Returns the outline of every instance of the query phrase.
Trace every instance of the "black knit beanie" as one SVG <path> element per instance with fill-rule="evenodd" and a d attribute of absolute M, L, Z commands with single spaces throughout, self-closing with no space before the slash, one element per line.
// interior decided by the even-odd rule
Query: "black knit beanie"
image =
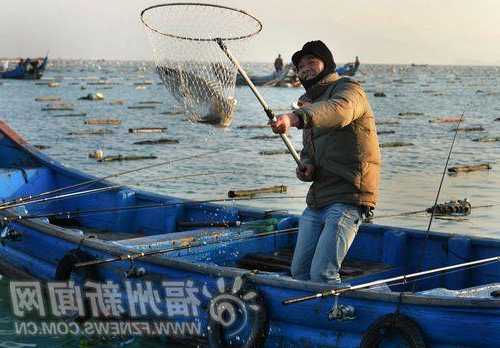
<path fill-rule="evenodd" d="M 315 84 L 319 81 L 325 76 L 336 71 L 336 65 L 334 61 L 332 53 L 329 49 L 323 42 L 319 40 L 310 41 L 303 45 L 302 49 L 294 53 L 292 57 L 292 61 L 297 69 L 301 58 L 306 55 L 312 55 L 320 59 L 324 63 L 325 67 L 323 71 L 319 74 L 315 78 L 307 80 L 300 80 L 302 84 L 306 90 Z"/>

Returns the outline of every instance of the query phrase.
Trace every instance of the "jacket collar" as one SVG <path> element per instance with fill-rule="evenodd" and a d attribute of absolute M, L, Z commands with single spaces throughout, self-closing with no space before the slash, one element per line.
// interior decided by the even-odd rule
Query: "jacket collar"
<path fill-rule="evenodd" d="M 341 77 L 336 73 L 332 73 L 327 75 L 307 90 L 306 91 L 306 95 L 310 100 L 314 100 L 320 97 L 326 90 L 329 87 L 334 83 L 336 83 Z"/>

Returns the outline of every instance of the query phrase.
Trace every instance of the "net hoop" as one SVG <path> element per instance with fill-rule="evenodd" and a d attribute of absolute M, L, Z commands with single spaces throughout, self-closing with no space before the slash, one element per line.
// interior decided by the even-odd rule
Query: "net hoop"
<path fill-rule="evenodd" d="M 140 17 L 142 22 L 148 29 L 161 35 L 167 36 L 173 38 L 182 40 L 197 41 L 214 41 L 218 39 L 225 41 L 230 41 L 246 39 L 254 36 L 261 32 L 263 27 L 262 23 L 259 19 L 245 11 L 227 6 L 204 3 L 198 3 L 180 2 L 178 3 L 173 3 L 154 5 L 147 8 L 141 11 Z M 175 6 L 199 6 L 217 8 L 223 9 L 236 12 L 247 16 L 256 22 L 257 26 L 257 30 L 251 33 L 245 35 L 224 37 L 211 38 L 203 38 L 184 36 L 177 35 L 169 33 L 162 32 L 162 31 L 149 25 L 144 18 L 144 16 L 147 12 L 157 8 L 168 7 L 173 7 Z"/>

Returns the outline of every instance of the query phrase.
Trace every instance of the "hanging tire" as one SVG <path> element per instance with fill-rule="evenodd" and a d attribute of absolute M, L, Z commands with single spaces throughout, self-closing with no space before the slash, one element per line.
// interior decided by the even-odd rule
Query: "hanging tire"
<path fill-rule="evenodd" d="M 398 346 L 410 348 L 427 348 L 422 330 L 416 322 L 410 318 L 404 315 L 391 313 L 383 316 L 378 319 L 371 325 L 363 336 L 361 341 L 360 348 L 383 348 L 386 344 L 392 346 L 397 342 Z"/>
<path fill-rule="evenodd" d="M 91 266 L 80 269 L 76 269 L 75 266 L 77 263 L 91 261 L 95 259 L 90 255 L 79 249 L 73 249 L 68 251 L 59 262 L 56 269 L 55 276 L 55 281 L 72 281 L 83 290 L 86 281 L 91 281 L 98 282 L 99 278 L 96 267 Z M 71 318 L 78 322 L 82 322 L 90 318 L 92 313 L 90 302 L 88 298 L 83 298 L 84 313 L 83 316 L 79 315 L 75 318 Z"/>
<path fill-rule="evenodd" d="M 55 280 L 62 281 L 69 281 L 74 275 L 79 275 L 86 280 L 91 280 L 98 281 L 97 271 L 95 267 L 86 267 L 81 270 L 78 270 L 74 267 L 77 263 L 90 261 L 94 260 L 94 258 L 80 249 L 73 249 L 68 251 L 59 262 L 56 269 L 55 276 Z"/>
<path fill-rule="evenodd" d="M 245 282 L 234 291 L 226 291 L 220 293 L 210 301 L 208 317 L 209 317 L 208 336 L 209 347 L 214 348 L 259 348 L 264 346 L 269 330 L 269 325 L 268 314 L 266 310 L 263 296 L 256 290 L 258 289 Z M 240 279 L 236 278 L 234 284 L 239 281 L 244 282 Z"/>

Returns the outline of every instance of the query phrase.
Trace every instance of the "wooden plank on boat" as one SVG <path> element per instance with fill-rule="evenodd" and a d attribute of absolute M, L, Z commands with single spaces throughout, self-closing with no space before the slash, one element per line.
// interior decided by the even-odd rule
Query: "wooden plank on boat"
<path fill-rule="evenodd" d="M 141 128 L 129 128 L 129 133 L 162 133 L 167 131 L 167 128 L 165 127 L 143 127 Z"/>
<path fill-rule="evenodd" d="M 117 119 L 89 119 L 85 121 L 84 120 L 84 124 L 89 125 L 119 125 L 121 124 L 121 120 Z"/>
<path fill-rule="evenodd" d="M 395 141 L 397 142 L 391 142 L 380 144 L 381 149 L 382 148 L 386 148 L 399 147 L 411 146 L 415 145 L 413 143 L 399 142 Z"/>
<path fill-rule="evenodd" d="M 137 145 L 147 145 L 166 144 L 178 144 L 179 142 L 180 141 L 176 139 L 164 138 L 160 138 L 162 139 L 152 140 L 147 140 L 135 142 L 132 144 Z"/>
<path fill-rule="evenodd" d="M 98 159 L 98 162 L 103 162 L 122 161 L 143 160 L 152 159 L 156 159 L 159 157 L 152 155 L 127 155 L 129 156 L 121 155 L 115 155 L 113 156 L 106 156 L 100 159 Z"/>
<path fill-rule="evenodd" d="M 243 190 L 232 190 L 228 191 L 228 197 L 232 198 L 237 197 L 246 197 L 264 193 L 282 193 L 287 192 L 287 186 L 283 185 L 277 185 L 275 186 L 267 187 L 255 189 Z"/>
<path fill-rule="evenodd" d="M 489 163 L 484 163 L 486 164 L 468 165 L 462 165 L 448 168 L 448 172 L 449 174 L 453 174 L 469 172 L 485 170 L 489 170 L 493 168 L 492 167 Z"/>

